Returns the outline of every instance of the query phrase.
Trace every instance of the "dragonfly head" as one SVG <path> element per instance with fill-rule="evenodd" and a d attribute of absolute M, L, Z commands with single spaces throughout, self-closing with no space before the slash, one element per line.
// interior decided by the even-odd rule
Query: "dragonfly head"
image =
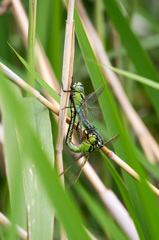
<path fill-rule="evenodd" d="M 73 83 L 71 87 L 72 90 L 75 91 L 80 92 L 84 92 L 84 88 L 81 82 L 76 82 L 78 83 Z"/>

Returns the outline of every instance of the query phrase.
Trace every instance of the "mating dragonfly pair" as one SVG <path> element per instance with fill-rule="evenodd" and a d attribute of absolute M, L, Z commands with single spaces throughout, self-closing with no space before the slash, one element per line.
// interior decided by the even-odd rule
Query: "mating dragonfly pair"
<path fill-rule="evenodd" d="M 105 144 L 103 138 L 100 133 L 96 130 L 94 126 L 91 125 L 87 118 L 88 116 L 88 110 L 87 106 L 94 104 L 97 100 L 98 98 L 101 94 L 104 88 L 104 85 L 99 88 L 94 92 L 90 94 L 86 97 L 84 92 L 84 88 L 82 84 L 83 83 L 78 82 L 76 83 L 72 83 L 71 85 L 71 89 L 69 90 L 65 90 L 63 89 L 64 92 L 70 92 L 70 99 L 71 103 L 69 108 L 70 108 L 71 112 L 71 119 L 68 130 L 66 138 L 66 143 L 69 149 L 74 152 L 76 153 L 80 153 L 75 161 L 67 168 L 59 175 L 61 175 L 67 172 L 70 168 L 73 165 L 83 156 L 85 156 L 85 159 L 81 164 L 78 169 L 76 173 L 76 177 L 74 180 L 73 184 L 79 177 L 83 167 L 87 161 L 90 153 L 101 148 L 109 143 L 116 140 L 118 137 L 118 135 L 113 138 L 107 142 Z M 83 141 L 78 145 L 78 146 L 72 143 L 73 126 L 74 126 L 76 115 L 78 116 L 78 122 L 76 130 L 78 131 L 78 126 L 80 126 L 80 141 L 83 138 Z M 82 124 L 84 127 L 84 133 L 85 137 L 84 138 L 83 137 Z"/>

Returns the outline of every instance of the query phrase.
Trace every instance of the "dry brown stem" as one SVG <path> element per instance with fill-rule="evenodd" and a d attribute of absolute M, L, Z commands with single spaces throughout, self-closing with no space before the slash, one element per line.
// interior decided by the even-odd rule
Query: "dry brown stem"
<path fill-rule="evenodd" d="M 11 3 L 11 0 L 3 0 L 0 5 L 0 15 L 1 17 L 4 13 L 5 14 L 9 7 Z"/>
<path fill-rule="evenodd" d="M 74 22 L 73 18 L 74 14 L 74 0 L 69 0 L 68 8 L 66 25 L 65 40 L 64 49 L 63 60 L 62 81 L 62 86 L 65 90 L 70 89 L 71 82 L 73 71 L 74 50 Z M 63 90 L 62 88 L 61 90 L 60 109 L 58 123 L 57 141 L 56 144 L 56 158 L 57 170 L 59 174 L 64 171 L 63 170 L 63 159 L 62 155 L 63 147 L 63 142 L 66 123 L 67 109 L 68 108 L 64 108 L 68 105 L 69 97 L 69 93 L 66 94 Z M 65 234 L 61 226 L 61 240 L 65 238 Z M 64 175 L 61 175 L 60 179 L 64 187 Z"/>
<path fill-rule="evenodd" d="M 62 85 L 65 90 L 70 89 L 71 82 L 73 69 L 74 49 L 74 23 L 73 19 L 74 11 L 74 0 L 70 0 L 69 3 L 68 8 L 68 12 L 66 24 L 65 40 L 64 49 L 63 63 L 62 80 Z M 56 147 L 56 158 L 58 174 L 59 173 L 63 172 L 63 160 L 62 156 L 63 146 L 63 141 L 66 123 L 67 109 L 68 108 L 64 108 L 68 105 L 69 96 L 69 93 L 66 94 L 63 90 L 62 88 L 61 90 L 60 109 L 59 114 L 58 125 L 58 129 Z M 64 177 L 63 174 L 60 178 L 64 186 Z"/>
<path fill-rule="evenodd" d="M 0 211 L 0 224 L 4 225 L 3 226 L 7 227 L 7 228 L 11 226 L 11 223 L 6 216 L 4 216 Z M 20 227 L 16 225 L 16 229 L 18 236 L 22 238 L 23 240 L 27 240 L 27 232 Z"/>

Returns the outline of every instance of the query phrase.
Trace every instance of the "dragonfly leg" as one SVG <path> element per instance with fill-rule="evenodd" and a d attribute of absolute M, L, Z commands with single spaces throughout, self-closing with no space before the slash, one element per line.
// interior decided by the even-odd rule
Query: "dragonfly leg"
<path fill-rule="evenodd" d="M 63 111 L 65 108 L 72 108 L 70 107 L 71 106 L 62 108 Z"/>
<path fill-rule="evenodd" d="M 64 92 L 71 92 L 73 90 L 64 90 L 63 85 L 63 83 L 61 83 L 63 93 Z"/>

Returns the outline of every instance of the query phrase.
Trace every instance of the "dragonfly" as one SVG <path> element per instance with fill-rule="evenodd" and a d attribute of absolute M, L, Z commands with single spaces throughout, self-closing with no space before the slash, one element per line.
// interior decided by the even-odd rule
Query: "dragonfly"
<path fill-rule="evenodd" d="M 73 126 L 74 126 L 76 115 L 76 109 L 75 109 L 73 101 L 71 101 L 70 110 L 71 108 L 71 119 L 68 130 L 66 138 L 66 144 L 70 150 L 76 153 L 79 153 L 78 157 L 59 175 L 65 174 L 82 156 L 85 156 L 84 160 L 80 165 L 76 171 L 72 176 L 71 182 L 70 186 L 75 183 L 78 179 L 80 175 L 85 164 L 88 160 L 90 153 L 102 147 L 100 146 L 99 145 L 99 140 L 98 135 L 93 132 L 93 130 L 91 133 L 90 129 L 85 129 L 84 132 L 85 138 L 82 142 L 82 143 L 78 145 L 78 146 L 72 143 Z M 108 141 L 104 144 L 102 145 L 107 145 L 111 143 L 111 144 L 118 139 L 118 135 Z"/>
<path fill-rule="evenodd" d="M 99 148 L 103 147 L 104 143 L 104 140 L 101 134 L 95 128 L 87 119 L 88 112 L 87 107 L 89 104 L 89 103 L 93 104 L 95 103 L 102 92 L 104 88 L 104 85 L 99 88 L 94 92 L 90 94 L 87 96 L 85 95 L 84 88 L 81 82 L 76 82 L 78 83 L 72 83 L 71 85 L 71 89 L 69 90 L 62 90 L 65 92 L 70 92 L 70 99 L 76 112 L 78 116 L 78 120 L 77 129 L 80 124 L 81 133 L 80 131 L 80 139 L 82 139 L 82 123 L 86 130 L 88 130 L 89 133 L 95 133 L 93 134 L 97 136 L 98 142 L 97 147 Z M 94 109 L 97 111 L 98 108 Z"/>
<path fill-rule="evenodd" d="M 85 156 L 85 158 L 83 162 L 80 165 L 76 172 L 72 176 L 73 179 L 74 177 L 74 180 L 72 180 L 70 186 L 76 182 L 80 175 L 83 167 L 87 161 L 90 153 L 94 151 L 97 147 L 98 149 L 98 140 L 97 135 L 95 135 L 92 131 L 92 134 L 89 130 L 89 133 L 85 128 L 84 133 L 84 135 L 85 137 L 81 144 L 78 145 L 78 146 L 72 143 L 73 126 L 74 126 L 76 115 L 76 110 L 74 107 L 73 101 L 71 101 L 70 110 L 71 108 L 71 119 L 66 137 L 66 144 L 70 150 L 76 153 L 79 153 L 78 158 L 69 165 L 60 175 L 65 174 L 79 159 L 83 156 Z M 76 129 L 77 131 L 77 128 Z"/>

